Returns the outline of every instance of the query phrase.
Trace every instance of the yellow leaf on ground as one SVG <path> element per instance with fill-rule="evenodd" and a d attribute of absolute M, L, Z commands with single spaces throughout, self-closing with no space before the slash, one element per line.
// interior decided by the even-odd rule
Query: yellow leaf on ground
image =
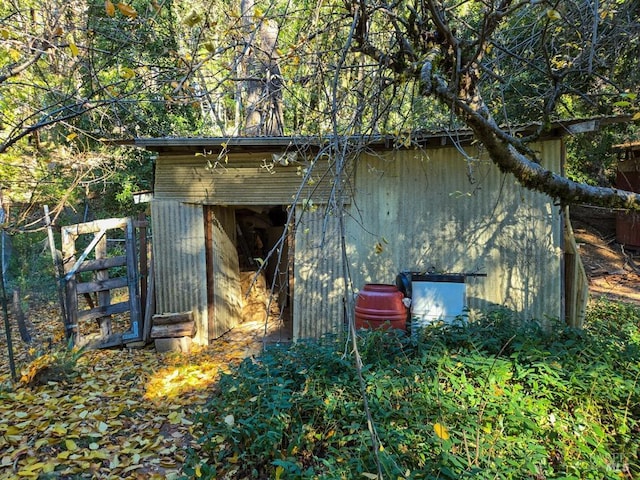
<path fill-rule="evenodd" d="M 78 449 L 78 447 L 76 443 L 71 439 L 66 439 L 65 442 L 66 449 L 69 451 L 74 451 Z"/>
<path fill-rule="evenodd" d="M 128 17 L 131 18 L 136 18 L 137 16 L 137 11 L 132 7 L 126 4 L 120 2 L 120 3 L 117 4 L 118 9 L 123 15 Z"/>
<path fill-rule="evenodd" d="M 106 0 L 105 3 L 105 10 L 106 14 L 110 17 L 113 17 L 115 14 L 115 7 L 113 3 L 109 0 Z"/>
<path fill-rule="evenodd" d="M 74 42 L 70 42 L 69 45 L 69 46 L 71 53 L 72 56 L 78 56 L 79 52 L 79 50 L 77 46 Z"/>
<path fill-rule="evenodd" d="M 52 432 L 55 433 L 59 435 L 63 435 L 67 433 L 67 429 L 64 425 L 60 424 L 55 424 L 51 429 Z"/>
<path fill-rule="evenodd" d="M 449 432 L 445 426 L 439 423 L 435 423 L 437 424 L 434 424 L 434 430 L 436 434 L 440 439 L 447 440 L 450 438 Z"/>

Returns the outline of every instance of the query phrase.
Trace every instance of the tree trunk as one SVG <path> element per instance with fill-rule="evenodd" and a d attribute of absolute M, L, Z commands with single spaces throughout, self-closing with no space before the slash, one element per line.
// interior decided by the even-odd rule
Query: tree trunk
<path fill-rule="evenodd" d="M 243 81 L 242 87 L 245 118 L 244 134 L 248 136 L 279 136 L 283 135 L 282 88 L 281 72 L 278 63 L 279 57 L 276 49 L 279 30 L 277 24 L 273 21 L 261 18 L 255 21 L 255 5 L 254 0 L 241 0 L 242 21 L 245 33 L 245 45 L 240 64 Z"/>

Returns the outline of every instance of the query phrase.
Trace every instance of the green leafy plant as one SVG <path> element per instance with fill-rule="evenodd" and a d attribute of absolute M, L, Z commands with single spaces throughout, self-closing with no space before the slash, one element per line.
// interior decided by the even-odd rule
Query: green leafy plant
<path fill-rule="evenodd" d="M 550 334 L 535 323 L 517 323 L 508 311 L 492 311 L 468 326 L 429 328 L 415 339 L 400 332 L 358 332 L 369 406 L 380 442 L 378 457 L 385 478 L 426 479 L 430 478 L 579 479 L 632 478 L 640 473 L 640 336 L 638 332 L 639 307 L 601 301 L 592 304 L 586 329 L 580 331 L 555 325 Z M 248 360 L 221 380 L 218 391 L 197 419 L 207 433 L 200 441 L 200 450 L 191 452 L 184 471 L 187 476 L 207 478 L 377 478 L 377 468 L 351 353 L 342 351 L 345 342 L 329 336 L 318 342 L 299 343 L 288 349 L 271 349 L 258 359 Z"/>

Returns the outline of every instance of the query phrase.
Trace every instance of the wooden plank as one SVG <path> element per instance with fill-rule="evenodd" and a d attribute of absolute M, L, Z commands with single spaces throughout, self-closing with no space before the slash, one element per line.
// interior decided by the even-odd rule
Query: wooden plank
<path fill-rule="evenodd" d="M 97 244 L 95 248 L 95 256 L 98 261 L 106 259 L 107 255 L 107 238 L 105 234 Z M 109 316 L 105 316 L 98 319 L 98 320 L 103 337 L 107 337 L 113 333 L 112 328 L 111 320 Z M 110 290 L 106 289 L 98 291 L 98 306 L 104 308 L 108 307 L 111 303 L 111 297 Z M 96 276 L 97 282 L 103 283 L 109 280 L 109 272 L 105 269 L 101 269 L 96 272 Z"/>
<path fill-rule="evenodd" d="M 67 318 L 65 300 L 64 286 L 61 280 L 64 275 L 64 271 L 60 252 L 56 249 L 52 226 L 49 211 L 48 205 L 44 205 L 44 214 L 50 250 L 54 267 L 54 275 L 56 280 L 58 299 L 61 310 L 62 321 L 66 326 Z"/>
<path fill-rule="evenodd" d="M 147 241 L 147 231 L 146 226 L 140 226 L 139 223 L 145 223 L 146 218 L 144 213 L 140 213 L 137 221 L 134 221 L 134 227 L 138 229 L 139 251 L 139 258 L 140 296 L 141 316 L 143 320 L 146 315 L 147 295 L 148 274 L 149 276 L 148 267 L 149 269 L 148 261 L 149 255 Z"/>
<path fill-rule="evenodd" d="M 67 280 L 76 273 L 78 269 L 83 263 L 88 255 L 96 246 L 102 239 L 106 233 L 106 229 L 104 229 L 94 234 L 94 238 L 91 242 L 85 249 L 81 255 L 75 263 L 67 272 L 65 276 L 65 280 Z"/>
<path fill-rule="evenodd" d="M 142 334 L 142 341 L 146 343 L 150 340 L 150 333 L 152 325 L 152 318 L 155 312 L 155 286 L 154 273 L 153 256 L 149 256 L 149 280 L 147 284 L 147 289 L 146 302 L 144 314 Z"/>
<path fill-rule="evenodd" d="M 215 332 L 215 300 L 214 277 L 214 265 L 213 261 L 214 255 L 214 244 L 212 228 L 214 216 L 213 206 L 205 205 L 203 214 L 204 218 L 205 263 L 206 279 L 207 311 L 207 318 L 208 332 Z"/>
<path fill-rule="evenodd" d="M 129 282 L 128 277 L 117 277 L 115 278 L 111 278 L 104 280 L 99 280 L 88 282 L 78 283 L 76 288 L 78 294 L 98 292 L 119 288 L 127 287 Z"/>
<path fill-rule="evenodd" d="M 102 307 L 97 307 L 89 310 L 85 310 L 77 313 L 78 321 L 85 321 L 99 318 L 104 316 L 127 312 L 129 309 L 129 305 L 128 301 L 112 304 L 108 306 Z"/>
<path fill-rule="evenodd" d="M 228 231 L 223 226 L 217 217 L 218 213 L 221 218 L 225 213 L 226 207 L 216 207 L 210 226 L 213 244 L 211 250 L 213 273 L 213 295 L 214 317 L 209 322 L 208 340 L 219 337 L 240 323 L 244 299 L 241 291 L 238 254 L 235 244 L 229 236 Z"/>
<path fill-rule="evenodd" d="M 32 339 L 31 335 L 28 328 L 24 312 L 22 308 L 20 291 L 19 287 L 13 290 L 13 313 L 16 318 L 16 320 L 21 338 L 26 344 L 31 343 Z"/>
<path fill-rule="evenodd" d="M 76 278 L 73 274 L 69 279 L 61 279 L 65 287 L 65 307 L 67 315 L 65 327 L 65 336 L 74 344 L 79 341 L 78 316 L 78 303 L 76 287 Z M 75 262 L 75 237 L 63 228 L 62 233 L 62 245 L 63 269 L 66 270 Z"/>
<path fill-rule="evenodd" d="M 121 333 L 115 333 L 105 337 L 98 334 L 93 334 L 83 337 L 82 343 L 77 346 L 83 347 L 88 350 L 91 350 L 103 348 L 109 348 L 119 346 L 123 344 L 122 335 Z"/>
<path fill-rule="evenodd" d="M 136 252 L 136 235 L 133 218 L 128 218 L 125 230 L 127 263 L 127 274 L 129 295 L 130 313 L 130 320 L 131 324 L 130 333 L 126 333 L 122 336 L 124 341 L 137 341 L 141 339 L 142 331 L 140 327 L 141 318 L 140 311 L 139 276 L 138 275 L 138 256 Z"/>
<path fill-rule="evenodd" d="M 158 314 L 153 316 L 153 325 L 165 325 L 193 321 L 193 313 L 190 311 L 186 312 L 170 313 Z"/>
<path fill-rule="evenodd" d="M 154 339 L 159 338 L 167 338 L 189 336 L 193 336 L 196 331 L 195 321 L 191 321 L 187 322 L 183 322 L 174 324 L 158 325 L 153 325 L 152 327 L 150 336 Z"/>
<path fill-rule="evenodd" d="M 76 272 L 78 273 L 90 271 L 101 270 L 116 267 L 126 266 L 126 256 L 122 255 L 123 256 L 115 256 L 111 257 L 85 261 L 82 265 L 80 265 Z"/>
<path fill-rule="evenodd" d="M 146 215 L 143 213 L 141 213 L 138 218 L 138 219 L 134 220 L 134 227 L 140 229 L 148 228 L 149 224 L 148 220 L 146 220 Z"/>
<path fill-rule="evenodd" d="M 127 224 L 127 218 L 113 218 L 109 219 L 106 219 L 83 223 L 62 227 L 62 232 L 74 237 L 84 234 L 96 233 L 102 230 L 107 230 L 119 228 L 124 229 Z"/>

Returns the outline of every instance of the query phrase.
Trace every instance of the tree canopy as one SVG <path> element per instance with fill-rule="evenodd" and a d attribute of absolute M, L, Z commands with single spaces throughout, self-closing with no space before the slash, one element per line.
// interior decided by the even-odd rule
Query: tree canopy
<path fill-rule="evenodd" d="M 330 0 L 322 2 L 279 0 L 112 1 L 8 0 L 0 5 L 0 168 L 3 179 L 22 178 L 27 192 L 67 175 L 66 189 L 100 180 L 113 156 L 101 148 L 100 140 L 141 136 L 200 135 L 397 135 L 409 146 L 413 131 L 470 128 L 494 162 L 528 188 L 548 193 L 562 203 L 589 203 L 603 206 L 638 209 L 640 201 L 633 193 L 571 180 L 543 169 L 530 146 L 554 121 L 571 118 L 613 118 L 631 125 L 639 118 L 640 5 L 630 0 L 525 0 L 400 0 L 391 3 L 375 0 Z M 536 131 L 523 137 L 517 127 L 525 123 L 539 125 Z M 619 140 L 633 140 L 634 128 Z"/>

